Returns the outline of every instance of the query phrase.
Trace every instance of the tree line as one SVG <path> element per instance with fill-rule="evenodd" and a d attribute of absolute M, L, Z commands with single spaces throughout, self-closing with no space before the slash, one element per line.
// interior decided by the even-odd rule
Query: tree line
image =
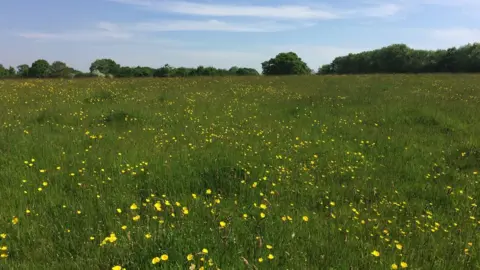
<path fill-rule="evenodd" d="M 448 72 L 457 73 L 480 72 L 480 42 L 458 47 L 454 47 L 444 50 L 419 50 L 413 49 L 404 44 L 395 44 L 378 49 L 359 53 L 351 53 L 345 56 L 336 57 L 330 64 L 322 65 L 315 73 L 295 52 L 287 52 L 279 53 L 275 57 L 261 63 L 263 75 L 343 74 L 394 73 L 425 73 Z M 0 77 L 41 78 L 118 77 L 178 77 L 201 76 L 231 76 L 235 75 L 242 76 L 251 76 L 260 75 L 258 71 L 252 68 L 234 66 L 229 69 L 199 66 L 195 68 L 181 67 L 174 67 L 167 64 L 159 68 L 143 67 L 139 66 L 135 67 L 121 66 L 111 59 L 97 59 L 92 63 L 88 72 L 82 72 L 69 67 L 66 63 L 59 61 L 50 63 L 42 58 L 29 65 L 21 65 L 16 68 L 12 67 L 7 68 L 0 64 Z"/>
<path fill-rule="evenodd" d="M 378 49 L 339 57 L 335 58 L 332 62 L 319 68 L 317 74 L 357 74 L 380 73 L 435 73 L 439 72 L 460 73 L 480 72 L 480 43 L 472 43 L 458 48 L 454 47 L 444 50 L 416 50 L 411 48 L 404 44 L 395 44 Z"/>
<path fill-rule="evenodd" d="M 60 61 L 56 61 L 51 64 L 47 61 L 43 59 L 39 59 L 32 63 L 30 66 L 26 64 L 20 65 L 16 68 L 12 67 L 6 68 L 0 64 L 0 78 L 74 78 L 97 77 L 118 77 L 122 78 L 133 77 L 178 77 L 201 76 L 236 76 L 259 75 L 258 71 L 252 68 L 240 67 L 234 66 L 229 69 L 223 69 L 212 67 L 199 66 L 195 68 L 181 67 L 173 67 L 167 64 L 159 68 L 144 67 L 140 66 L 135 67 L 121 66 L 111 59 L 96 59 L 91 65 L 88 72 L 81 72 L 70 67 L 65 63 Z"/>

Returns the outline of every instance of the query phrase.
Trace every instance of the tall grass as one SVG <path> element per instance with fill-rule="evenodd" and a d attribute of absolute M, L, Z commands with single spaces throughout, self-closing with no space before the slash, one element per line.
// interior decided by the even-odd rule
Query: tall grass
<path fill-rule="evenodd" d="M 370 76 L 149 79 L 0 81 L 0 255 L 0 269 L 194 269 L 261 269 L 402 269 L 478 269 L 480 244 L 478 199 L 480 172 L 480 77 L 472 75 Z"/>

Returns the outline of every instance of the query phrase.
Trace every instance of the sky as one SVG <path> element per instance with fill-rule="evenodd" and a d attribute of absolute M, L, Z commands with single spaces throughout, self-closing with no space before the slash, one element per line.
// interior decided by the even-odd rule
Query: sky
<path fill-rule="evenodd" d="M 194 67 L 200 65 L 227 68 L 234 66 L 250 67 L 260 70 L 262 62 L 268 60 L 281 52 L 295 51 L 312 69 L 331 62 L 337 56 L 379 48 L 395 43 L 403 43 L 417 49 L 442 49 L 480 41 L 480 0 L 269 0 L 69 0 L 0 0 L 0 64 L 16 67 L 21 64 L 29 64 L 38 59 L 65 62 L 72 67 L 86 72 L 94 59 L 109 58 L 124 66 L 141 66 L 160 67 L 164 65 Z"/>

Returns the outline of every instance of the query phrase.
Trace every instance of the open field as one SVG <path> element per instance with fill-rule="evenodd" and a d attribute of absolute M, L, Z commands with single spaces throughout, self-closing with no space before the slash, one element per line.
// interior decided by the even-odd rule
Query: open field
<path fill-rule="evenodd" d="M 23 80 L 0 81 L 0 269 L 113 269 L 188 269 L 192 264 L 209 269 L 384 269 L 407 267 L 411 269 L 480 269 L 480 212 L 477 205 L 480 194 L 480 75 L 372 75 L 368 76 L 335 76 L 162 79 Z"/>

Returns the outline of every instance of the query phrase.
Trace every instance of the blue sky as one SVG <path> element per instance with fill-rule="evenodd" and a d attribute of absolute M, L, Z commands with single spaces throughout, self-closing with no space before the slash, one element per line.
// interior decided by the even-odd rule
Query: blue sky
<path fill-rule="evenodd" d="M 260 69 L 262 62 L 283 51 L 294 51 L 314 69 L 323 64 L 329 63 L 336 56 L 377 48 L 394 43 L 404 43 L 415 48 L 430 49 L 444 48 L 480 41 L 480 0 L 332 0 L 326 1 L 257 0 L 243 1 L 229 0 L 60 0 L 0 0 L 0 63 L 6 66 L 32 63 L 36 59 L 42 58 L 51 61 L 60 60 L 79 70 L 87 70 L 91 62 L 98 58 L 111 58 L 121 65 L 159 67 L 167 63 L 174 66 L 195 66 L 202 65 L 226 68 L 236 65 Z"/>

